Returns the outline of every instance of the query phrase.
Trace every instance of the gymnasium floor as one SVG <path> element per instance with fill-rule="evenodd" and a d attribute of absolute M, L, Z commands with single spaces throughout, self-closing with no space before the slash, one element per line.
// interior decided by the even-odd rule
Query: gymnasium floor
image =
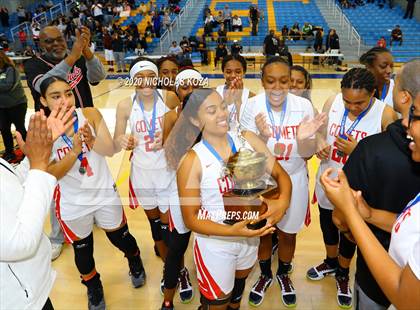
<path fill-rule="evenodd" d="M 102 231 L 96 229 L 94 233 L 96 269 L 100 272 L 104 288 L 107 309 L 158 309 L 163 301 L 159 291 L 159 284 L 162 277 L 162 262 L 154 253 L 152 240 L 148 222 L 142 209 L 132 210 L 126 206 L 125 210 L 131 232 L 136 238 L 140 248 L 147 275 L 146 285 L 138 289 L 132 288 L 128 274 L 128 267 L 127 262 L 122 253 L 112 246 Z M 334 277 L 329 277 L 317 283 L 306 279 L 306 270 L 310 267 L 321 262 L 325 258 L 325 253 L 319 223 L 317 206 L 311 206 L 312 223 L 298 234 L 294 263 L 294 270 L 291 276 L 297 293 L 297 309 L 339 309 L 336 302 L 336 293 Z M 65 245 L 61 256 L 52 264 L 57 272 L 57 278 L 50 297 L 56 309 L 87 309 L 86 287 L 81 284 L 78 272 L 74 263 L 72 246 Z M 100 109 L 112 133 L 115 123 L 115 108 L 119 101 L 132 93 L 132 88 L 118 88 L 119 82 L 115 79 L 108 79 L 92 88 L 95 106 Z M 313 82 L 313 88 L 312 97 L 314 105 L 320 110 L 326 99 L 335 92 L 339 91 L 340 79 L 330 75 L 317 74 Z M 113 175 L 116 180 L 124 205 L 128 206 L 128 155 L 121 152 L 108 160 Z M 190 246 L 186 254 L 185 263 L 190 273 L 195 292 L 195 296 L 192 302 L 187 305 L 181 304 L 177 293 L 174 301 L 176 309 L 197 309 L 199 302 L 199 296 L 193 259 Z M 281 301 L 279 284 L 275 281 L 268 291 L 264 302 L 258 309 L 285 309 Z M 253 309 L 247 302 L 250 288 L 259 275 L 259 268 L 255 268 L 248 279 L 242 301 L 241 309 Z M 244 85 L 256 93 L 261 92 L 261 81 L 257 78 L 247 78 Z M 311 196 L 313 192 L 313 182 L 318 164 L 317 159 L 310 159 Z M 223 83 L 223 79 L 210 78 L 209 83 L 211 88 Z M 33 104 L 29 89 L 25 87 L 30 103 L 27 117 L 32 113 Z M 272 270 L 275 274 L 277 268 L 277 254 L 273 258 Z M 210 69 L 206 70 L 202 68 L 201 73 L 221 73 Z M 44 231 L 49 232 L 49 220 Z M 353 262 L 351 276 L 355 268 Z"/>

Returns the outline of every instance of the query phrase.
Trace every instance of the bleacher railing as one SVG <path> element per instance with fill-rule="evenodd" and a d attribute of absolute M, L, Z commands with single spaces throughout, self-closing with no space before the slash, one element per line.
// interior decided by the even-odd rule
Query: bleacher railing
<path fill-rule="evenodd" d="M 343 12 L 339 5 L 337 4 L 335 0 L 326 0 L 328 9 L 329 9 L 334 17 L 335 18 L 339 19 L 339 25 L 341 26 L 341 30 L 347 35 L 347 39 L 350 41 L 350 45 L 353 45 L 354 42 L 357 45 L 358 53 L 357 55 L 360 56 L 361 45 L 362 41 L 361 37 L 357 31 L 352 25 L 350 21 L 347 17 Z"/>
<path fill-rule="evenodd" d="M 66 14 L 70 12 L 71 8 L 77 5 L 76 0 L 65 0 L 64 3 L 59 3 L 50 8 L 48 11 L 38 14 L 31 19 L 38 22 L 42 26 L 47 24 L 51 21 L 55 19 L 59 14 Z M 24 30 L 28 38 L 32 38 L 31 22 L 26 21 L 10 29 L 11 38 L 15 43 L 18 39 L 18 33 L 20 29 Z"/>
<path fill-rule="evenodd" d="M 176 17 L 171 23 L 168 29 L 161 35 L 160 42 L 160 50 L 161 54 L 163 54 L 167 52 L 166 48 L 168 48 L 173 40 L 174 40 L 175 35 L 179 35 L 180 29 L 180 28 L 185 20 L 188 19 L 190 14 L 194 8 L 194 6 L 197 0 L 188 0 L 185 5 L 180 11 L 178 15 Z"/>

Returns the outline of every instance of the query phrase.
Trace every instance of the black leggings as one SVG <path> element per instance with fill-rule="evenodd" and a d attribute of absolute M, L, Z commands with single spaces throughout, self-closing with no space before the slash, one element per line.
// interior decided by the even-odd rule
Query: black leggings
<path fill-rule="evenodd" d="M 323 239 L 325 244 L 330 246 L 339 244 L 339 254 L 347 259 L 351 259 L 354 255 L 356 248 L 356 244 L 350 241 L 341 233 L 340 233 L 338 229 L 334 224 L 332 220 L 332 210 L 330 210 L 319 207 L 320 219 L 320 224 L 323 235 Z"/>
<path fill-rule="evenodd" d="M 21 133 L 23 139 L 26 140 L 25 118 L 27 107 L 27 103 L 25 103 L 9 108 L 0 108 L 0 129 L 3 140 L 5 147 L 6 153 L 13 153 L 14 148 L 13 137 L 11 131 L 11 124 L 15 125 L 17 131 Z"/>
<path fill-rule="evenodd" d="M 180 234 L 175 229 L 169 233 L 169 243 L 167 256 L 165 261 L 164 272 L 164 278 L 165 288 L 170 289 L 175 288 L 178 282 L 178 279 L 181 268 L 181 262 L 189 243 L 191 232 Z"/>

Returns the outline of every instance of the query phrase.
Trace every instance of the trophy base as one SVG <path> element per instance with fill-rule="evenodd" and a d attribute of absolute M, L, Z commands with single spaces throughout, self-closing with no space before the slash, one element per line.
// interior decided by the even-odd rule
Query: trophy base
<path fill-rule="evenodd" d="M 224 223 L 231 225 L 244 220 L 253 220 L 255 223 L 247 225 L 247 228 L 255 230 L 264 227 L 267 221 L 265 219 L 257 222 L 258 218 L 267 211 L 267 206 L 260 198 L 260 196 L 269 197 L 275 196 L 277 192 L 277 184 L 267 184 L 263 182 L 265 188 L 257 188 L 247 195 L 238 195 L 233 191 L 229 193 L 225 193 L 223 196 L 224 204 L 224 208 L 227 216 L 232 216 L 224 220 Z"/>
<path fill-rule="evenodd" d="M 253 230 L 257 230 L 265 226 L 267 222 L 267 220 L 265 219 L 262 220 L 253 224 L 247 224 L 247 228 Z M 233 224 L 237 223 L 241 221 L 229 220 L 224 220 L 223 223 L 230 225 L 235 225 Z"/>
<path fill-rule="evenodd" d="M 267 183 L 262 180 L 261 180 L 252 188 L 242 188 L 238 186 L 233 189 L 233 193 L 234 195 L 243 196 L 248 197 L 246 196 L 251 196 L 257 194 L 259 194 L 267 189 Z"/>

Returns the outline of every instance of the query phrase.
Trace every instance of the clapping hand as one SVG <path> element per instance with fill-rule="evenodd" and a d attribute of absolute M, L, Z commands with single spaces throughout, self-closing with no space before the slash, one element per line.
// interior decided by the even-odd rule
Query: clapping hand
<path fill-rule="evenodd" d="M 297 139 L 300 140 L 305 140 L 313 136 L 321 127 L 325 122 L 327 119 L 327 114 L 325 113 L 318 113 L 314 118 L 310 119 L 309 120 L 309 116 L 305 116 L 299 125 L 297 129 Z"/>

